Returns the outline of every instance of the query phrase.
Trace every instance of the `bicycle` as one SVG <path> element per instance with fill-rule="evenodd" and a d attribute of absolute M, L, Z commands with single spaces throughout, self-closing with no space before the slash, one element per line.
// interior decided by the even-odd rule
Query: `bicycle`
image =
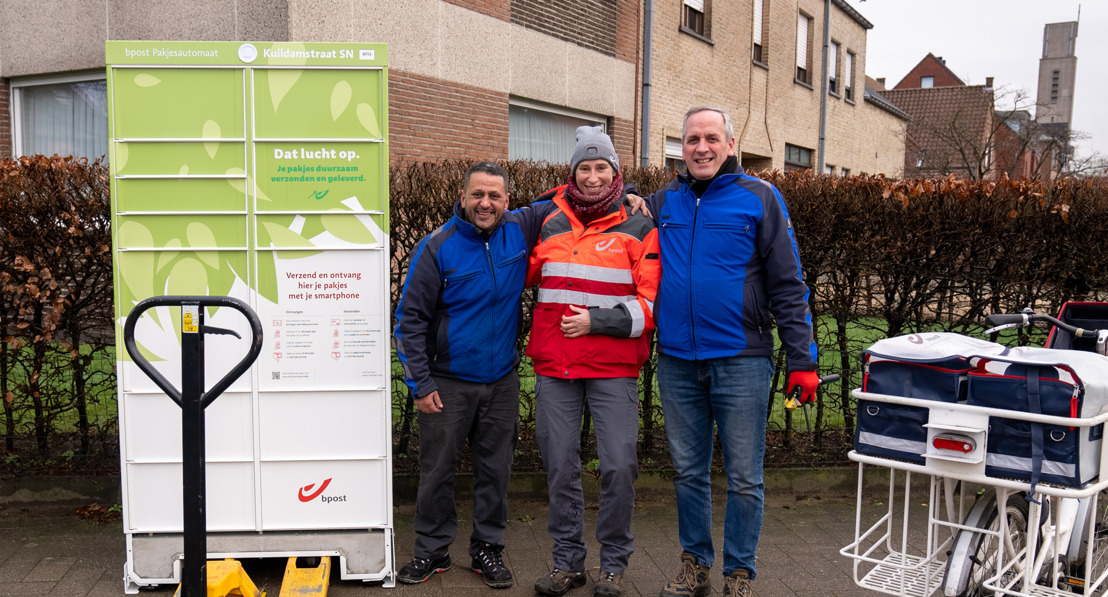
<path fill-rule="evenodd" d="M 858 506 L 855 541 L 839 552 L 854 560 L 855 582 L 862 587 L 894 595 L 924 597 L 934 594 L 962 597 L 980 595 L 1103 595 L 1108 584 L 1108 500 L 1098 499 L 1108 487 L 1108 474 L 1100 466 L 1093 477 L 1088 470 L 1078 479 L 1050 477 L 1040 483 L 1038 465 L 1026 475 L 1012 477 L 996 463 L 1010 457 L 992 453 L 1005 438 L 1004 427 L 1044 428 L 1060 434 L 1074 433 L 1070 440 L 1101 433 L 1108 416 L 1101 394 L 1091 404 L 1089 413 L 1077 412 L 1078 390 L 1085 391 L 1079 380 L 1074 387 L 1072 411 L 1065 416 L 1044 413 L 1038 406 L 1013 411 L 1014 405 L 966 402 L 965 384 L 954 384 L 960 395 L 945 401 L 915 397 L 911 391 L 882 393 L 860 389 L 853 392 L 859 402 L 908 412 L 907 419 L 923 414 L 917 428 L 923 437 L 902 437 L 864 453 L 858 439 L 850 457 L 859 463 Z M 1054 325 L 1046 344 L 1052 362 L 1079 362 L 1085 372 L 1090 366 L 1108 371 L 1108 303 L 1067 303 L 1057 318 L 1031 312 L 987 317 L 992 333 L 1045 321 Z M 866 464 L 889 468 L 888 512 L 867 530 L 861 529 L 863 477 Z M 931 480 L 926 543 L 922 553 L 914 552 L 909 527 L 911 474 L 926 474 Z M 1002 352 L 964 358 L 985 369 L 968 374 L 1003 379 L 1005 375 L 987 371 L 992 363 L 1028 365 L 1004 357 L 1009 349 L 994 344 Z M 904 470 L 902 529 L 899 545 L 895 543 L 896 473 Z M 1049 375 L 1040 379 L 1037 368 L 1011 378 L 1035 384 L 1054 381 Z M 978 351 L 985 343 L 953 334 L 931 334 L 950 337 Z M 1044 349 L 1022 347 L 1010 350 L 1025 356 Z M 946 374 L 953 370 L 931 364 L 922 365 Z M 914 456 L 904 445 L 923 446 Z M 914 344 L 926 344 L 920 335 L 911 336 Z M 1105 375 L 1095 379 L 1102 394 Z M 1101 440 L 1096 452 L 1103 452 L 1108 443 Z M 967 513 L 963 504 L 975 497 Z M 867 359 L 866 379 L 870 379 L 870 363 Z M 1108 466 L 1108 456 L 1099 460 Z"/>
<path fill-rule="evenodd" d="M 1108 566 L 1108 504 L 1100 504 L 1100 494 L 1078 498 L 1044 495 L 1038 504 L 1025 492 L 1012 493 L 994 487 L 981 494 L 963 524 L 978 530 L 962 529 L 954 539 L 942 585 L 944 595 L 958 597 L 988 594 L 987 580 L 996 579 L 995 585 L 1008 592 L 1034 579 L 1056 590 L 1072 591 L 1089 589 L 1092 594 L 1101 594 Z M 1108 329 L 1085 329 L 1051 316 L 1027 310 L 1019 314 L 1003 314 L 987 316 L 988 336 L 1005 329 L 1030 327 L 1039 321 L 1053 325 L 1045 347 L 1061 350 L 1080 350 L 1108 356 Z M 1071 313 L 1078 312 L 1072 319 L 1096 320 L 1088 310 L 1108 310 L 1102 303 L 1072 304 Z M 1040 516 L 1045 512 L 1041 525 L 1029 529 L 1033 504 Z M 1019 556 L 1033 540 L 1037 552 L 1021 562 Z M 1011 566 L 999 567 L 1001 548 Z M 1005 515 L 1001 517 L 998 503 L 1005 503 Z M 1002 518 L 1006 522 L 1007 532 L 1000 533 Z"/>

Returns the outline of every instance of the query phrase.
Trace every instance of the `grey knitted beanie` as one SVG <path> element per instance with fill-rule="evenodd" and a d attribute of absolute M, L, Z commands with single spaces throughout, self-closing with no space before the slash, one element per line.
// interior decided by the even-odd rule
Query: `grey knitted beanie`
<path fill-rule="evenodd" d="M 576 128 L 576 146 L 571 161 L 571 174 L 575 171 L 580 162 L 587 160 L 600 159 L 606 160 L 615 170 L 619 171 L 619 161 L 610 137 L 602 131 L 599 127 L 586 125 Z"/>

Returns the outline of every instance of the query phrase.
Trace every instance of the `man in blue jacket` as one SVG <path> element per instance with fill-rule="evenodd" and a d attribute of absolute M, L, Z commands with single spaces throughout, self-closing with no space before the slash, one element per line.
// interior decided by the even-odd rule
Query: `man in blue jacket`
<path fill-rule="evenodd" d="M 421 471 L 414 525 L 416 536 L 413 560 L 401 569 L 397 578 L 404 583 L 419 583 L 451 567 L 448 549 L 458 531 L 453 485 L 460 452 L 468 440 L 474 467 L 474 512 L 469 551 L 473 570 L 482 574 L 486 584 L 497 589 L 512 586 L 512 574 L 502 561 L 502 535 L 507 523 L 507 488 L 518 429 L 519 380 L 516 368 L 519 360 L 516 349 L 521 297 L 527 271 L 529 247 L 534 246 L 538 229 L 528 230 L 518 222 L 527 218 L 505 217 L 508 200 L 506 171 L 495 163 L 481 162 L 468 169 L 463 193 L 452 218 L 421 241 L 414 252 L 396 313 L 395 346 L 419 414 Z"/>
<path fill-rule="evenodd" d="M 762 523 L 764 499 L 763 466 L 767 410 L 773 374 L 773 321 L 786 350 L 790 391 L 799 386 L 803 391 L 801 403 L 813 401 L 818 380 L 816 350 L 797 246 L 785 203 L 775 186 L 745 174 L 734 155 L 735 141 L 730 117 L 720 109 L 701 105 L 687 111 L 683 128 L 683 158 L 689 172 L 645 200 L 659 225 L 662 271 L 655 312 L 658 335 L 658 379 L 666 429 L 674 465 L 682 570 L 661 592 L 661 596 L 701 596 L 711 592 L 709 572 L 715 557 L 711 534 L 711 494 L 709 474 L 713 447 L 713 424 L 717 428 L 723 449 L 728 483 L 723 552 L 724 596 L 753 596 L 750 582 L 756 575 L 755 559 Z"/>

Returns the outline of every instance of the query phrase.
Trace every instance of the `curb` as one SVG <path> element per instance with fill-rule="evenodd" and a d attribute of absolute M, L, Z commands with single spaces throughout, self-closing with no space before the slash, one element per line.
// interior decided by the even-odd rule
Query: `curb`
<path fill-rule="evenodd" d="M 85 505 L 92 503 L 108 505 L 121 503 L 120 477 L 116 475 L 99 476 L 30 476 L 7 479 L 0 483 L 0 504 Z M 819 468 L 769 468 L 764 473 L 765 490 L 767 494 L 789 496 L 854 497 L 858 489 L 858 466 Z M 638 498 L 664 499 L 673 497 L 673 470 L 641 470 L 635 485 Z M 547 498 L 546 477 L 545 473 L 517 473 L 512 476 L 508 492 L 513 498 L 543 500 Z M 393 477 L 394 503 L 409 503 L 415 501 L 419 479 L 418 475 L 398 475 Z M 863 490 L 867 493 L 888 491 L 888 476 L 881 474 L 867 474 Z M 582 486 L 587 499 L 598 500 L 600 486 L 599 479 L 585 472 L 582 476 Z M 456 491 L 460 494 L 472 494 L 474 477 L 468 474 L 459 474 L 456 479 Z M 727 488 L 724 473 L 712 472 L 712 488 L 721 492 Z M 913 485 L 926 489 L 928 481 L 927 475 L 914 475 Z"/>

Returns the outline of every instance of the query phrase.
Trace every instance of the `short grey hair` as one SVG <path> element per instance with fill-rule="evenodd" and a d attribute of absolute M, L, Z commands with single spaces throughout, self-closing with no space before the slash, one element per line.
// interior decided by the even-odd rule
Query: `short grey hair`
<path fill-rule="evenodd" d="M 685 114 L 682 127 L 682 143 L 684 142 L 687 131 L 687 122 L 688 118 L 695 114 L 706 111 L 712 111 L 720 114 L 724 118 L 725 142 L 730 141 L 734 136 L 734 130 L 731 117 L 720 107 L 708 105 L 699 105 L 691 108 Z"/>

